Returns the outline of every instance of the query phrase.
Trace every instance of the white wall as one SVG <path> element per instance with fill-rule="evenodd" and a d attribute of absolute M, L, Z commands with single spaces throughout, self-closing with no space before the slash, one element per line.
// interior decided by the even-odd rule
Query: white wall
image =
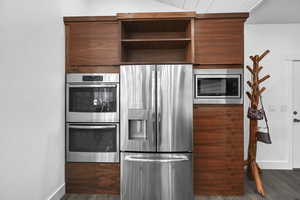
<path fill-rule="evenodd" d="M 255 25 L 245 24 L 245 63 L 251 66 L 250 55 L 261 54 L 267 49 L 271 50 L 270 54 L 264 58 L 261 64 L 264 68 L 261 74 L 270 74 L 272 77 L 262 84 L 268 89 L 263 94 L 265 108 L 266 108 L 271 130 L 270 130 L 273 143 L 274 144 L 268 145 L 260 143 L 258 147 L 258 160 L 263 168 L 281 168 L 291 168 L 292 161 L 290 156 L 291 142 L 291 138 L 292 134 L 289 128 L 290 122 L 290 106 L 291 96 L 289 92 L 289 87 L 291 75 L 287 65 L 286 59 L 290 58 L 294 55 L 300 53 L 300 24 L 257 24 Z M 248 146 L 248 137 L 249 121 L 245 116 L 245 156 Z M 249 80 L 250 76 L 248 71 L 245 71 L 245 80 Z M 245 111 L 247 111 L 249 102 L 246 96 Z M 246 83 L 244 88 L 249 89 Z"/>
<path fill-rule="evenodd" d="M 0 84 L 0 200 L 35 200 L 58 199 L 64 192 L 64 92 L 64 33 L 63 16 L 78 15 L 113 15 L 119 12 L 136 12 L 181 11 L 179 9 L 149 0 L 111 0 L 107 1 L 99 0 L 30 0 L 26 1 L 8 0 L 0 0 L 0 7 Z M 58 195 L 52 196 L 58 190 Z"/>
<path fill-rule="evenodd" d="M 59 0 L 48 1 L 44 0 L 19 1 L 13 0 L 1 0 L 0 5 L 0 90 L 0 199 L 7 200 L 41 200 L 46 199 L 64 184 L 64 33 Z"/>

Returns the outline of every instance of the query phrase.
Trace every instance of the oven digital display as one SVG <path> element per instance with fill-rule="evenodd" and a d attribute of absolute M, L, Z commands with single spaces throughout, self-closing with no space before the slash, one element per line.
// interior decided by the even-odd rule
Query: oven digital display
<path fill-rule="evenodd" d="M 83 76 L 82 79 L 84 81 L 103 81 L 103 76 Z"/>

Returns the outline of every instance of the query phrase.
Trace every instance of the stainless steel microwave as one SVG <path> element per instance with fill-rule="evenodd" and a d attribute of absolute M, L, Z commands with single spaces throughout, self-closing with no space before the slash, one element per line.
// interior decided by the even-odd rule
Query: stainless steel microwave
<path fill-rule="evenodd" d="M 194 69 L 194 104 L 243 104 L 243 69 Z"/>

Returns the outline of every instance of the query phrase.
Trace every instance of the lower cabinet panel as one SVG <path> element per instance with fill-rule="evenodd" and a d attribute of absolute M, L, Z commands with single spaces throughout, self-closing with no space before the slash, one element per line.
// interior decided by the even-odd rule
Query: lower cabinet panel
<path fill-rule="evenodd" d="M 243 151 L 244 147 L 243 142 L 243 105 L 194 105 L 194 185 L 194 191 L 195 195 L 242 195 L 244 192 L 244 181 L 243 158 Z"/>
<path fill-rule="evenodd" d="M 73 193 L 96 194 L 111 194 L 120 195 L 120 163 L 66 163 L 66 193 Z"/>

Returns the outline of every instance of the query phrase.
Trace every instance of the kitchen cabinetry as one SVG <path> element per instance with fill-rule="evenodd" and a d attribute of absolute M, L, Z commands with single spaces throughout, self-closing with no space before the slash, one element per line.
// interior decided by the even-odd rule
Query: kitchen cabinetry
<path fill-rule="evenodd" d="M 197 195 L 242 195 L 244 190 L 243 153 L 243 105 L 194 105 L 194 157 L 194 193 Z"/>
<path fill-rule="evenodd" d="M 180 13 L 123 13 L 116 16 L 82 17 L 64 17 L 66 32 L 66 73 L 95 73 L 118 72 L 121 64 L 173 64 L 189 63 L 194 64 L 194 68 L 216 68 L 243 68 L 244 63 L 244 21 L 248 18 L 248 13 L 214 14 L 197 14 L 193 12 L 184 12 Z M 199 195 L 242 195 L 244 190 L 243 165 L 243 105 L 194 105 L 194 194 Z M 119 194 L 120 170 L 119 164 L 91 163 L 66 163 L 66 183 L 67 193 L 86 193 Z"/>
<path fill-rule="evenodd" d="M 226 16 L 223 18 L 210 18 L 209 16 L 206 18 L 202 17 L 198 16 L 200 17 L 195 20 L 195 64 L 207 65 L 208 64 L 243 64 L 244 54 L 244 26 L 245 16 L 238 16 L 226 18 Z"/>
<path fill-rule="evenodd" d="M 119 65 L 119 35 L 118 22 L 114 21 L 106 20 L 108 21 L 86 22 L 78 22 L 66 23 L 66 70 L 67 72 L 73 68 L 83 67 L 98 66 Z"/>
<path fill-rule="evenodd" d="M 69 193 L 97 194 L 114 194 L 118 195 L 120 192 L 120 165 L 117 163 L 66 163 L 66 192 Z"/>

